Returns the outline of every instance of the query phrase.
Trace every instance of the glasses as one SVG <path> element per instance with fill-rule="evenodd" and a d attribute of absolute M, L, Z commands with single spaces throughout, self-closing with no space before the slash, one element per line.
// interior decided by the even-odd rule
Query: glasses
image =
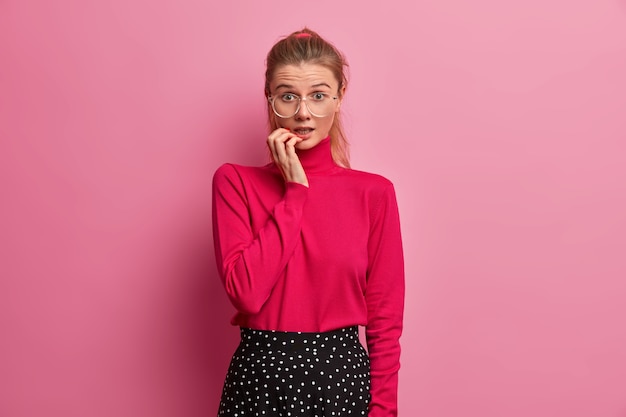
<path fill-rule="evenodd" d="M 304 102 L 307 109 L 314 117 L 326 117 L 332 114 L 335 109 L 335 103 L 338 98 L 337 96 L 332 96 L 326 93 L 316 92 L 305 97 L 301 97 L 291 93 L 287 93 L 277 96 L 271 96 L 267 98 L 271 105 L 273 110 L 276 115 L 281 118 L 290 118 L 296 115 L 299 111 L 301 107 L 301 102 Z"/>

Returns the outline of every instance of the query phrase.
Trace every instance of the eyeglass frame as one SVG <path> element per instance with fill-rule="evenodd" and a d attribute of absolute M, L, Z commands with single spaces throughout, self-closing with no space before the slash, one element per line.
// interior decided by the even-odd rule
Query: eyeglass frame
<path fill-rule="evenodd" d="M 290 93 L 286 93 L 298 98 L 298 104 L 294 113 L 290 116 L 286 116 L 279 114 L 275 108 L 274 100 L 280 96 L 274 96 L 270 95 L 267 98 L 273 111 L 275 115 L 281 118 L 286 119 L 293 117 L 300 111 L 301 107 L 301 103 L 304 101 L 307 111 L 312 115 L 319 118 L 331 116 L 332 112 L 326 115 L 319 115 L 313 112 L 310 108 L 306 102 L 308 99 L 308 97 L 302 97 L 296 94 Z M 330 94 L 323 92 L 316 92 L 308 95 L 318 94 L 322 94 L 331 98 L 335 102 L 340 97 L 336 96 L 331 96 Z"/>

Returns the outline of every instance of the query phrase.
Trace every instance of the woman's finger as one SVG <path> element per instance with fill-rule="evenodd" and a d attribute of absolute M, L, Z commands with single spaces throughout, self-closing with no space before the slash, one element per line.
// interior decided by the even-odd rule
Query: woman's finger
<path fill-rule="evenodd" d="M 278 137 L 273 143 L 277 158 L 276 162 L 283 164 L 287 164 L 287 152 L 285 147 L 285 143 L 289 138 L 289 134 L 285 134 Z"/>
<path fill-rule="evenodd" d="M 274 161 L 277 162 L 279 161 L 278 148 L 278 143 L 280 142 L 282 145 L 282 141 L 279 141 L 279 139 L 286 132 L 281 129 L 277 129 L 271 133 L 268 137 L 267 143 L 272 155 Z"/>
<path fill-rule="evenodd" d="M 276 162 L 283 164 L 286 164 L 288 160 L 288 156 L 286 148 L 286 143 L 292 139 L 295 135 L 289 131 L 285 129 L 278 129 L 271 134 L 268 141 L 273 153 Z"/>
<path fill-rule="evenodd" d="M 294 135 L 288 139 L 285 143 L 286 157 L 291 157 L 296 156 L 295 147 L 296 144 L 302 140 L 297 136 Z"/>
<path fill-rule="evenodd" d="M 303 139 L 291 132 L 287 129 L 280 128 L 275 130 L 269 135 L 267 140 L 274 162 L 279 169 L 283 177 L 287 181 L 291 181 L 300 183 L 308 187 L 308 182 L 303 168 L 297 155 L 295 145 Z"/>

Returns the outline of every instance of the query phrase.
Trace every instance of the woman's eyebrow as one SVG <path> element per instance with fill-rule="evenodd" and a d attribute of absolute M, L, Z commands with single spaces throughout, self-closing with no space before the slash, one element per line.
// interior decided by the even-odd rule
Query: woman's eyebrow
<path fill-rule="evenodd" d="M 328 87 L 326 88 L 331 89 L 331 86 L 328 84 L 324 82 L 323 82 L 312 85 L 311 88 Z M 287 89 L 294 89 L 294 86 L 292 85 L 284 84 L 280 84 L 275 87 L 276 89 L 277 90 L 282 88 Z"/>
<path fill-rule="evenodd" d="M 324 82 L 320 83 L 319 83 L 312 86 L 313 88 L 322 87 L 326 87 L 330 89 L 331 89 L 331 86 L 328 84 Z"/>

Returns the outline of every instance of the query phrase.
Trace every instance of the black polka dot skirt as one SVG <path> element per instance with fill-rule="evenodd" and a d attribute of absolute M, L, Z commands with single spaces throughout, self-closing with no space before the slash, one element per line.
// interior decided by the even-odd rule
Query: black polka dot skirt
<path fill-rule="evenodd" d="M 266 331 L 241 328 L 241 343 L 233 356 L 225 381 L 218 416 L 223 417 L 312 417 L 367 416 L 370 397 L 369 391 L 370 387 L 369 358 L 358 337 L 358 326 L 328 332 L 318 333 Z"/>

